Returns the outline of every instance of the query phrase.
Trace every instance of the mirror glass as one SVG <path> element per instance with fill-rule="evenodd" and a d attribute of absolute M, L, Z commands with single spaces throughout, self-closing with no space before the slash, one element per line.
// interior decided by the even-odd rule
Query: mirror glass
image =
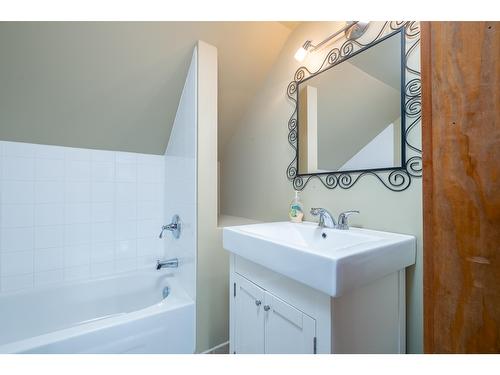
<path fill-rule="evenodd" d="M 298 124 L 299 128 L 298 149 L 299 174 L 401 168 L 404 158 L 402 129 L 404 129 L 404 118 L 402 114 L 404 78 L 402 69 L 404 58 L 404 36 L 398 31 L 343 61 L 300 82 L 298 86 Z"/>

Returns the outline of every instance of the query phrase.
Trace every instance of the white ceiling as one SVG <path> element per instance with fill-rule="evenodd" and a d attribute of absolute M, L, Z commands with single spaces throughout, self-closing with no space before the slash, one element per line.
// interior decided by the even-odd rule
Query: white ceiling
<path fill-rule="evenodd" d="M 0 22 L 0 139 L 49 144 L 163 154 L 166 147 L 192 52 L 197 40 L 202 40 L 218 47 L 219 69 L 219 151 L 230 137 L 234 127 L 271 67 L 294 26 L 275 22 L 43 22 Z"/>

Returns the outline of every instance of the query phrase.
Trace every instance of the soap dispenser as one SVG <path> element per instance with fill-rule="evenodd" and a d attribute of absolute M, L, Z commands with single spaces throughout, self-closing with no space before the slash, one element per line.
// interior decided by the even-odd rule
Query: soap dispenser
<path fill-rule="evenodd" d="M 303 210 L 303 206 L 300 200 L 299 193 L 299 191 L 295 191 L 295 196 L 290 205 L 289 210 L 289 216 L 291 221 L 297 223 L 301 223 L 303 219 L 304 215 Z"/>

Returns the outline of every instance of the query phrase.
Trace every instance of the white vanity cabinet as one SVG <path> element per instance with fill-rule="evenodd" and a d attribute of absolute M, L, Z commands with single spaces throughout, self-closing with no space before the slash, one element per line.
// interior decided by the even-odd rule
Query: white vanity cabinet
<path fill-rule="evenodd" d="M 265 290 L 239 274 L 235 273 L 233 277 L 233 299 L 234 313 L 233 317 L 234 341 L 232 348 L 233 353 L 272 353 L 276 354 L 281 353 L 306 353 L 311 354 L 315 353 L 316 329 L 316 320 L 269 292 Z"/>
<path fill-rule="evenodd" d="M 223 246 L 230 254 L 230 353 L 405 353 L 405 268 L 415 263 L 416 240 L 414 236 L 356 228 L 346 229 L 323 228 L 314 223 L 271 222 L 228 227 L 223 229 Z"/>
<path fill-rule="evenodd" d="M 233 301 L 232 328 L 234 332 L 232 343 L 233 345 L 232 352 L 237 353 L 256 354 L 265 352 L 265 321 L 264 317 L 265 313 L 262 302 L 265 300 L 265 291 L 261 288 L 235 273 L 233 280 Z"/>
<path fill-rule="evenodd" d="M 296 354 L 335 353 L 405 353 L 404 270 L 391 274 L 342 296 L 333 298 L 328 295 L 234 254 L 230 254 L 230 353 L 251 354 L 276 353 Z"/>

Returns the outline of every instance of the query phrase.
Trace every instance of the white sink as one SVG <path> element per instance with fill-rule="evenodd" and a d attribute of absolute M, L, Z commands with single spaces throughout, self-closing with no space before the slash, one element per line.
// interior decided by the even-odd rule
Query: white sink
<path fill-rule="evenodd" d="M 276 222 L 228 227 L 223 229 L 223 245 L 226 250 L 321 291 L 333 297 L 339 296 L 347 291 L 409 266 L 415 263 L 416 239 L 412 236 L 364 229 L 352 228 L 347 230 L 329 229 L 320 229 L 316 223 L 305 222 L 300 224 L 288 222 Z"/>

